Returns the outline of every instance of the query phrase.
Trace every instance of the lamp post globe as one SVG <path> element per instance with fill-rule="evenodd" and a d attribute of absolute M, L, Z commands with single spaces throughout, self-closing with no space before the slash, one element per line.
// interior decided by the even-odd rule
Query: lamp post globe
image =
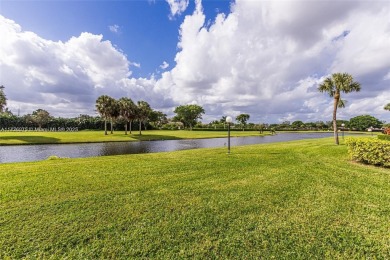
<path fill-rule="evenodd" d="M 226 122 L 228 125 L 228 154 L 230 154 L 230 124 L 231 124 L 233 120 L 231 116 L 227 116 L 226 118 Z"/>

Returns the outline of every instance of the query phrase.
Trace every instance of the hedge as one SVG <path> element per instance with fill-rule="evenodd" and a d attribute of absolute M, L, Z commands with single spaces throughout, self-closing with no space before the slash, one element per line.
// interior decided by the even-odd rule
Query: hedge
<path fill-rule="evenodd" d="M 346 138 L 346 143 L 348 147 L 348 152 L 353 160 L 364 163 L 379 166 L 390 167 L 390 142 L 376 139 L 368 138 Z"/>
<path fill-rule="evenodd" d="M 390 135 L 378 135 L 378 139 L 383 140 L 390 141 Z"/>

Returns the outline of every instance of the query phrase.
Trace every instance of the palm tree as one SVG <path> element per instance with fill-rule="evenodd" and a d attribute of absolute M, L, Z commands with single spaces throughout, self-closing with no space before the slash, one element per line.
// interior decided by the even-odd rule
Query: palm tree
<path fill-rule="evenodd" d="M 128 122 L 130 125 L 130 135 L 131 133 L 131 126 L 132 120 L 134 120 L 136 115 L 137 109 L 136 105 L 134 103 L 131 99 L 126 97 L 123 97 L 119 99 L 119 107 L 120 115 L 124 118 L 126 122 L 125 125 L 125 133 L 127 136 L 127 128 Z"/>
<path fill-rule="evenodd" d="M 386 110 L 390 111 L 390 103 L 389 103 L 383 108 Z"/>
<path fill-rule="evenodd" d="M 112 98 L 112 97 L 105 95 L 101 95 L 96 101 L 96 108 L 98 112 L 104 120 L 104 123 L 105 135 L 107 135 L 107 121 L 110 117 L 111 119 L 111 108 L 113 103 L 115 103 L 115 99 Z"/>
<path fill-rule="evenodd" d="M 117 119 L 119 117 L 120 113 L 120 109 L 119 104 L 117 100 L 113 99 L 113 100 L 110 107 L 109 116 L 110 120 L 111 134 L 113 134 L 113 124 L 116 118 Z"/>
<path fill-rule="evenodd" d="M 139 134 L 142 135 L 142 134 L 141 126 L 143 122 L 146 130 L 146 123 L 152 110 L 149 104 L 145 101 L 138 101 L 138 109 L 137 118 L 139 122 Z"/>
<path fill-rule="evenodd" d="M 0 87 L 0 112 L 3 112 L 4 108 L 6 105 L 6 101 L 7 99 L 5 95 L 3 90 L 4 88 L 4 87 L 2 84 Z"/>
<path fill-rule="evenodd" d="M 335 142 L 338 146 L 339 142 L 338 133 L 336 118 L 337 112 L 337 108 L 341 108 L 345 107 L 346 101 L 341 99 L 341 92 L 345 93 L 349 93 L 354 91 L 359 92 L 361 88 L 359 83 L 354 81 L 352 76 L 346 73 L 335 73 L 330 76 L 326 78 L 323 83 L 318 86 L 318 90 L 321 92 L 325 92 L 329 94 L 329 96 L 334 98 L 333 111 L 333 125 Z"/>

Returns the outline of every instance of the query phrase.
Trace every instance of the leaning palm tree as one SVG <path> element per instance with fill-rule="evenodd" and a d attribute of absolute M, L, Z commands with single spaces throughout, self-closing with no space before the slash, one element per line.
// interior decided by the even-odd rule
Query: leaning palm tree
<path fill-rule="evenodd" d="M 386 110 L 390 111 L 390 103 L 389 103 L 383 108 Z"/>
<path fill-rule="evenodd" d="M 104 119 L 104 123 L 105 135 L 107 135 L 107 120 L 111 118 L 111 109 L 112 105 L 115 101 L 116 100 L 111 97 L 106 95 L 101 95 L 96 101 L 96 108 L 101 117 Z"/>
<path fill-rule="evenodd" d="M 137 108 L 133 101 L 129 98 L 125 97 L 123 97 L 119 99 L 119 108 L 120 114 L 125 120 L 125 133 L 127 136 L 127 129 L 128 123 L 130 126 L 130 135 L 131 133 L 131 124 L 133 119 L 134 121 L 136 114 L 136 108 Z"/>
<path fill-rule="evenodd" d="M 355 91 L 357 92 L 361 90 L 360 83 L 354 81 L 352 76 L 346 73 L 335 73 L 330 76 L 326 78 L 323 83 L 318 86 L 318 90 L 321 92 L 325 92 L 329 94 L 329 96 L 334 98 L 333 111 L 333 126 L 335 142 L 338 146 L 339 142 L 338 133 L 336 118 L 337 112 L 337 108 L 341 108 L 345 106 L 346 101 L 341 99 L 341 92 L 345 93 L 349 93 Z"/>
<path fill-rule="evenodd" d="M 146 123 L 152 110 L 149 104 L 145 101 L 138 101 L 138 109 L 137 118 L 139 122 L 139 134 L 142 135 L 142 131 L 141 126 L 143 122 L 146 130 Z"/>

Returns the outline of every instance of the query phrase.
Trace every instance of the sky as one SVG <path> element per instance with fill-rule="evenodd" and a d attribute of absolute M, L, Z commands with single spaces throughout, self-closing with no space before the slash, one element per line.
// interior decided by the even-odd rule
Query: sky
<path fill-rule="evenodd" d="M 179 105 L 200 104 L 206 111 L 202 121 L 207 122 L 229 115 L 234 117 L 242 113 L 250 114 L 250 123 L 276 123 L 300 120 L 304 122 L 332 121 L 333 99 L 326 94 L 317 91 L 318 84 L 333 73 L 344 72 L 351 74 L 361 85 L 361 92 L 342 95 L 342 99 L 347 100 L 346 107 L 338 110 L 338 119 L 345 120 L 361 115 L 370 115 L 390 123 L 390 113 L 382 108 L 390 101 L 390 1 L 384 0 L 371 1 L 337 0 L 276 0 L 272 1 L 250 0 L 74 0 L 65 1 L 52 0 L 0 0 L 0 85 L 4 85 L 8 108 L 15 114 L 29 114 L 40 108 L 57 117 L 76 117 L 81 114 L 97 115 L 94 102 L 101 95 L 108 95 L 115 98 L 129 97 L 134 101 L 145 100 L 154 108 L 172 117 L 174 108 Z"/>

